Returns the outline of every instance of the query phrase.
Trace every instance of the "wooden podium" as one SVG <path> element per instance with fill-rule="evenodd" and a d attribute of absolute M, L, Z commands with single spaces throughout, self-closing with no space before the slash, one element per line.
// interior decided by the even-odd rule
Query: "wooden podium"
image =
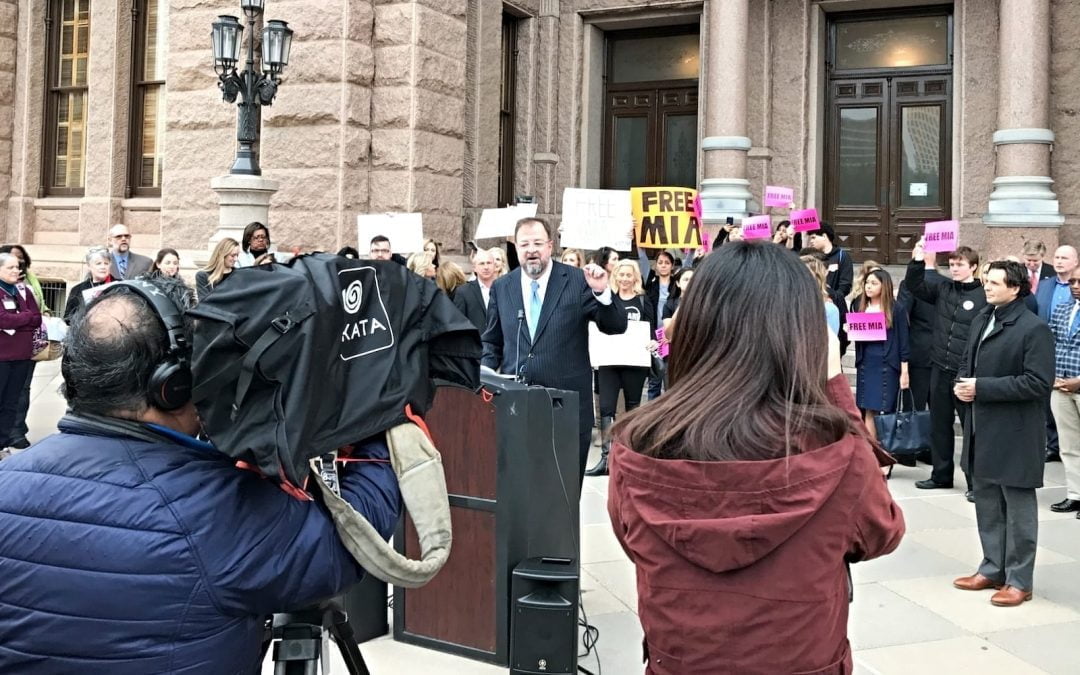
<path fill-rule="evenodd" d="M 454 537 L 448 563 L 430 583 L 420 589 L 394 589 L 394 636 L 397 640 L 507 666 L 509 657 L 511 571 L 521 560 L 533 557 L 567 558 L 579 563 L 578 393 L 521 384 L 485 375 L 480 393 L 453 386 L 438 386 L 434 404 L 425 418 L 445 467 Z M 395 534 L 396 549 L 415 559 L 419 555 L 416 532 L 406 517 Z"/>

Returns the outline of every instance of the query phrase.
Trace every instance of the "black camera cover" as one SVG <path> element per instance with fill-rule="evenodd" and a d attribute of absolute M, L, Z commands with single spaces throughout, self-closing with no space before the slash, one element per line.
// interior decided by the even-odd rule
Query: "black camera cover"
<path fill-rule="evenodd" d="M 303 489 L 310 459 L 381 432 L 408 419 L 407 411 L 422 416 L 432 406 L 435 378 L 473 389 L 479 388 L 480 333 L 434 284 L 394 262 L 349 259 L 325 254 L 297 256 L 288 263 L 236 269 L 188 314 L 195 319 L 192 368 L 193 396 L 207 435 L 221 452 L 257 467 L 264 475 Z"/>

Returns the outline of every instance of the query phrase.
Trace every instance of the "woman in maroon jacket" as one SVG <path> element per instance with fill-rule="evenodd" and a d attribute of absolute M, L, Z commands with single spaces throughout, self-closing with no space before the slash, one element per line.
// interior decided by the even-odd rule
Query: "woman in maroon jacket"
<path fill-rule="evenodd" d="M 7 447 L 10 442 L 21 392 L 27 378 L 31 364 L 33 332 L 41 326 L 42 318 L 37 304 L 31 292 L 21 293 L 17 286 L 20 274 L 20 260 L 10 253 L 1 253 L 0 258 L 0 459 L 7 454 Z"/>
<path fill-rule="evenodd" d="M 805 267 L 781 247 L 768 243 L 734 242 L 706 257 L 681 305 L 671 350 L 668 393 L 625 417 L 616 426 L 610 460 L 609 510 L 615 534 L 636 567 L 640 618 L 644 631 L 648 673 L 843 674 L 853 671 L 847 635 L 849 592 L 847 563 L 881 556 L 896 548 L 905 530 L 902 513 L 889 494 L 880 469 L 892 460 L 869 442 L 840 366 L 839 345 L 826 326 L 818 288 Z"/>

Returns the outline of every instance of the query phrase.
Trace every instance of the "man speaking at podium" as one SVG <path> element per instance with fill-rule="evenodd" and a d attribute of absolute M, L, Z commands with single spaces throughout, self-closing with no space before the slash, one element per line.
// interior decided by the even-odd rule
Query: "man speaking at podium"
<path fill-rule="evenodd" d="M 592 373 L 588 348 L 588 323 L 594 320 L 602 333 L 614 334 L 625 332 L 627 325 L 626 313 L 619 300 L 610 290 L 608 272 L 593 263 L 580 270 L 551 260 L 553 245 L 549 224 L 538 218 L 525 218 L 516 223 L 514 239 L 521 266 L 494 283 L 490 293 L 487 327 L 482 337 L 484 347 L 482 365 L 530 384 L 577 392 L 579 396 L 579 482 L 583 479 L 593 426 Z"/>

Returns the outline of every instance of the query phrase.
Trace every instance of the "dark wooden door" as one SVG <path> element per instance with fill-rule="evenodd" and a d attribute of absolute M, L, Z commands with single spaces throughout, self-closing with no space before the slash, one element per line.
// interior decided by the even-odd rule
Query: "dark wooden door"
<path fill-rule="evenodd" d="M 849 249 L 857 260 L 873 259 L 881 263 L 906 263 L 926 221 L 946 219 L 951 211 L 951 182 L 949 136 L 950 124 L 950 76 L 946 74 L 838 79 L 830 81 L 825 209 L 825 218 L 835 226 L 840 245 Z"/>
<path fill-rule="evenodd" d="M 662 83 L 613 87 L 608 89 L 605 111 L 604 156 L 602 186 L 609 189 L 627 189 L 631 187 L 666 185 L 695 188 L 697 167 L 697 86 L 675 86 Z"/>

